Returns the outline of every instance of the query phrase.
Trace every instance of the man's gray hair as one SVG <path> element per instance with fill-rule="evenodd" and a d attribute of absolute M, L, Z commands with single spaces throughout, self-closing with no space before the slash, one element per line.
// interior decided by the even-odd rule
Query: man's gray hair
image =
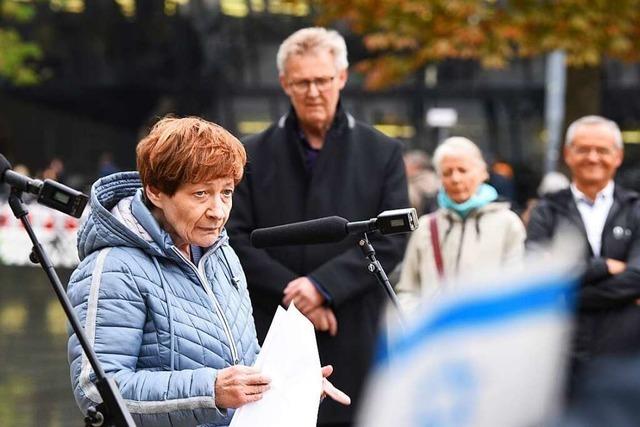
<path fill-rule="evenodd" d="M 433 156 L 433 163 L 437 173 L 441 176 L 441 163 L 444 157 L 451 156 L 459 157 L 462 156 L 467 156 L 473 160 L 484 172 L 487 172 L 487 165 L 484 159 L 481 151 L 476 144 L 469 139 L 464 137 L 459 137 L 457 136 L 448 138 L 439 145 L 436 149 Z"/>
<path fill-rule="evenodd" d="M 344 38 L 335 30 L 328 30 L 322 27 L 310 27 L 299 30 L 295 32 L 282 42 L 277 53 L 277 67 L 280 75 L 284 74 L 286 62 L 292 55 L 303 55 L 325 49 L 331 53 L 334 59 L 336 70 L 341 71 L 348 68 L 347 49 Z"/>
<path fill-rule="evenodd" d="M 597 115 L 589 115 L 578 119 L 571 123 L 567 130 L 565 138 L 565 146 L 570 146 L 578 129 L 583 126 L 603 125 L 609 128 L 614 138 L 616 147 L 620 149 L 624 149 L 622 134 L 618 125 L 613 121 Z"/>

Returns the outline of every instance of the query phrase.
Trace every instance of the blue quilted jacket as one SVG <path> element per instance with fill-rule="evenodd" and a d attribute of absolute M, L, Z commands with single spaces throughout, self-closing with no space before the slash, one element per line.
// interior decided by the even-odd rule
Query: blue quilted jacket
<path fill-rule="evenodd" d="M 217 370 L 235 364 L 252 365 L 259 350 L 245 277 L 240 264 L 224 232 L 213 246 L 205 250 L 196 266 L 182 255 L 166 232 L 161 229 L 142 200 L 141 183 L 137 172 L 123 172 L 103 178 L 94 184 L 91 194 L 91 212 L 78 237 L 78 249 L 81 262 L 71 277 L 67 292 L 87 336 L 99 358 L 106 373 L 115 379 L 137 426 L 228 426 L 234 411 L 215 408 L 215 385 Z M 73 333 L 68 342 L 68 355 L 75 398 L 83 412 L 102 400 L 92 382 L 95 377 L 76 337 Z"/>

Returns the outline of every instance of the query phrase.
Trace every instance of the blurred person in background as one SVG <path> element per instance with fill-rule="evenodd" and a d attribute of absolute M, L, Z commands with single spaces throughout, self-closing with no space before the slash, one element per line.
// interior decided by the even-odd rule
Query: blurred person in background
<path fill-rule="evenodd" d="M 434 211 L 437 207 L 436 197 L 440 184 L 438 177 L 432 167 L 430 159 L 428 154 L 421 150 L 410 150 L 404 153 L 403 157 L 408 184 L 409 199 L 411 206 L 415 208 L 419 216 Z"/>
<path fill-rule="evenodd" d="M 586 269 L 577 295 L 578 303 L 578 315 L 574 341 L 571 390 L 576 385 L 587 363 L 598 356 L 622 355 L 640 352 L 640 307 L 637 302 L 640 297 L 640 199 L 637 193 L 627 190 L 614 182 L 614 176 L 623 159 L 623 145 L 621 131 L 616 123 L 600 116 L 587 116 L 573 122 L 568 128 L 565 139 L 564 158 L 571 173 L 571 183 L 570 188 L 544 196 L 533 210 L 528 226 L 527 248 L 533 251 L 542 249 L 560 230 L 569 229 L 583 237 L 585 250 L 583 257 Z"/>
<path fill-rule="evenodd" d="M 513 168 L 507 161 L 500 159 L 496 159 L 491 165 L 489 173 L 489 184 L 495 188 L 499 195 L 512 203 L 512 204 L 516 202 L 516 188 L 514 180 L 514 173 Z"/>
<path fill-rule="evenodd" d="M 435 169 L 442 183 L 438 196 L 439 209 L 433 213 L 420 217 L 420 227 L 411 235 L 404 259 L 401 274 L 396 289 L 402 308 L 409 313 L 413 312 L 423 303 L 435 297 L 446 289 L 446 282 L 460 275 L 468 276 L 477 271 L 494 270 L 523 261 L 525 230 L 520 218 L 511 210 L 508 202 L 499 201 L 497 191 L 485 182 L 488 177 L 487 166 L 478 147 L 469 139 L 461 137 L 450 137 L 435 150 L 433 158 Z"/>
<path fill-rule="evenodd" d="M 113 157 L 113 153 L 109 151 L 104 151 L 100 156 L 98 166 L 98 174 L 97 174 L 99 178 L 107 176 L 120 171 L 119 167 L 115 163 Z"/>
<path fill-rule="evenodd" d="M 264 339 L 278 304 L 287 307 L 292 301 L 315 326 L 321 363 L 329 359 L 335 368 L 333 382 L 353 398 L 355 406 L 349 408 L 329 402 L 320 408 L 318 426 L 352 426 L 361 390 L 374 353 L 381 309 L 388 296 L 367 269 L 365 260 L 357 242 L 362 236 L 353 235 L 336 244 L 291 246 L 257 249 L 250 245 L 250 232 L 255 229 L 328 216 L 339 215 L 352 221 L 373 218 L 385 210 L 409 207 L 401 144 L 353 118 L 340 104 L 340 93 L 346 84 L 348 63 L 345 40 L 337 32 L 316 27 L 298 30 L 282 43 L 277 54 L 277 64 L 282 88 L 291 101 L 291 110 L 265 131 L 244 140 L 249 159 L 246 176 L 234 195 L 234 208 L 228 226 L 231 242 L 246 272 L 259 340 Z M 370 239 L 386 271 L 391 271 L 402 256 L 406 240 L 402 235 L 390 236 L 371 234 Z"/>
<path fill-rule="evenodd" d="M 545 195 L 553 193 L 569 188 L 570 184 L 570 180 L 562 173 L 557 171 L 552 171 L 545 174 L 537 188 L 537 198 L 534 197 L 527 199 L 525 208 L 520 215 L 526 227 L 529 223 L 531 212 L 537 204 L 539 199 Z"/>
<path fill-rule="evenodd" d="M 42 173 L 43 179 L 50 179 L 61 183 L 65 183 L 65 179 L 66 177 L 65 173 L 65 169 L 63 161 L 59 158 L 55 156 L 49 163 Z"/>
<path fill-rule="evenodd" d="M 72 275 L 67 290 L 71 303 L 106 373 L 115 380 L 127 406 L 138 426 L 228 426 L 236 408 L 260 399 L 270 386 L 270 379 L 252 367 L 259 351 L 245 277 L 238 259 L 231 247 L 224 227 L 231 209 L 234 189 L 243 176 L 246 154 L 242 144 L 222 127 L 198 118 L 162 118 L 136 148 L 138 172 L 123 172 L 100 179 L 92 187 L 90 213 L 78 236 L 78 251 L 81 262 Z M 71 332 L 67 348 L 75 399 L 84 413 L 102 400 L 94 384 L 95 376 L 75 334 Z M 329 395 L 347 404 L 349 399 L 325 381 L 323 387 Z M 331 367 L 323 367 L 322 373 L 326 378 L 331 372 Z"/>
<path fill-rule="evenodd" d="M 437 175 L 433 169 L 429 155 L 425 151 L 418 149 L 406 151 L 403 155 L 403 159 L 405 167 L 405 172 L 407 176 L 409 200 L 412 208 L 415 208 L 418 216 L 430 213 L 437 209 L 437 193 L 440 187 L 440 182 Z M 396 266 L 388 275 L 390 283 L 394 285 L 398 282 L 403 262 L 399 262 Z"/>
<path fill-rule="evenodd" d="M 562 172 L 552 171 L 545 174 L 539 185 L 537 189 L 537 194 L 540 198 L 546 196 L 544 195 L 555 193 L 562 190 L 569 189 L 571 182 Z"/>

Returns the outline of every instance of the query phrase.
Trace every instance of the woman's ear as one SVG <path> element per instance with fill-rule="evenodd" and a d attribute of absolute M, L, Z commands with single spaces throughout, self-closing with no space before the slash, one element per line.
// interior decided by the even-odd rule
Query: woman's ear
<path fill-rule="evenodd" d="M 152 203 L 155 207 L 162 208 L 163 194 L 159 189 L 151 185 L 146 185 L 144 189 L 146 198 Z"/>

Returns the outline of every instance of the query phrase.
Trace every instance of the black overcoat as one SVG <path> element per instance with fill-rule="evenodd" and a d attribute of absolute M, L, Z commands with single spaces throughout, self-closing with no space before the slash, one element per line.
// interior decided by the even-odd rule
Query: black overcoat
<path fill-rule="evenodd" d="M 231 216 L 227 226 L 231 244 L 239 256 L 247 277 L 259 340 L 263 340 L 288 282 L 300 276 L 309 276 L 327 289 L 338 323 L 338 334 L 333 338 L 323 331 L 316 334 L 322 364 L 333 364 L 332 382 L 355 400 L 351 407 L 343 407 L 329 400 L 320 405 L 319 424 L 352 421 L 363 383 L 371 362 L 378 337 L 379 316 L 386 297 L 385 292 L 368 271 L 364 256 L 356 244 L 358 236 L 350 237 L 340 243 L 255 249 L 250 244 L 249 235 L 253 229 L 335 215 L 354 221 L 373 218 L 385 210 L 409 207 L 407 188 L 400 143 L 361 123 L 339 108 L 334 122 L 328 133 L 312 174 L 306 173 L 303 146 L 293 110 L 265 131 L 244 141 L 248 156 L 246 175 L 235 191 Z M 373 234 L 370 239 L 386 272 L 390 272 L 402 258 L 406 240 L 404 236 L 381 236 Z"/>

